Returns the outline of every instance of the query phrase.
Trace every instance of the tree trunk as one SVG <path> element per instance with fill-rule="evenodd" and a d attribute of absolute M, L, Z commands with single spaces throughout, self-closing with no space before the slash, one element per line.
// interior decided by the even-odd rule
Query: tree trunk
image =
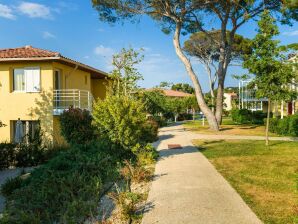
<path fill-rule="evenodd" d="M 270 114 L 271 102 L 269 98 L 268 100 L 268 105 L 267 114 L 266 129 L 266 146 L 270 145 L 269 144 L 269 130 L 270 118 Z"/>
<path fill-rule="evenodd" d="M 180 40 L 181 24 L 180 22 L 177 22 L 176 27 L 175 33 L 174 35 L 173 42 L 175 49 L 177 55 L 184 65 L 187 71 L 187 72 L 191 79 L 195 89 L 196 98 L 197 98 L 198 105 L 203 113 L 204 113 L 208 121 L 210 129 L 217 131 L 219 131 L 219 126 L 215 116 L 210 109 L 206 103 L 204 97 L 202 89 L 198 79 L 196 75 L 193 70 L 192 66 L 188 58 L 186 57 L 181 48 Z"/>
<path fill-rule="evenodd" d="M 223 105 L 224 97 L 224 78 L 221 74 L 221 76 L 219 76 L 218 85 L 216 101 L 216 110 L 215 115 L 219 126 L 222 122 Z"/>

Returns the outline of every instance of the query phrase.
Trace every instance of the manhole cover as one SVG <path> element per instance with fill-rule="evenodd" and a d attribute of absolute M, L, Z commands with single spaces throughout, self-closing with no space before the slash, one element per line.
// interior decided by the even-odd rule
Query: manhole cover
<path fill-rule="evenodd" d="M 182 146 L 179 144 L 168 144 L 168 149 L 182 149 Z"/>

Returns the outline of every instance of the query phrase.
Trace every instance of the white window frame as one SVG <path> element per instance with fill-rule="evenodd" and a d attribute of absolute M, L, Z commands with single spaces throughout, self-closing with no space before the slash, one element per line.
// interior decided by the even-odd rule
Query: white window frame
<path fill-rule="evenodd" d="M 13 69 L 13 85 L 14 85 L 15 80 L 14 79 L 15 78 L 14 75 L 14 71 L 17 69 L 23 69 L 24 80 L 25 86 L 24 90 L 14 90 L 15 86 L 13 86 L 13 90 L 13 92 L 20 93 L 39 93 L 41 90 L 41 71 L 40 67 L 36 67 L 38 66 L 34 67 L 30 67 L 16 68 Z M 27 83 L 26 70 L 38 70 L 39 74 L 38 80 L 39 82 L 39 88 L 35 90 L 32 89 L 30 90 L 27 89 Z"/>

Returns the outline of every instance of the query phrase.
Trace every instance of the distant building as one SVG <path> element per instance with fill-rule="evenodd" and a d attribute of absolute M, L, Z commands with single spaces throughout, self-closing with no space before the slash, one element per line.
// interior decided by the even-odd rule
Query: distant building
<path fill-rule="evenodd" d="M 233 109 L 233 102 L 237 102 L 236 101 L 238 98 L 238 94 L 233 92 L 231 93 L 224 93 L 224 109 L 227 111 L 229 111 Z"/>

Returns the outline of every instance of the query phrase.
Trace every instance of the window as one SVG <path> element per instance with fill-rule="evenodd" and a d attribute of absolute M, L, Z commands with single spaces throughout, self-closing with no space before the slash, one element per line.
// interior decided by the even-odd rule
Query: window
<path fill-rule="evenodd" d="M 13 121 L 11 122 L 12 126 L 12 130 L 13 138 L 12 137 L 13 142 L 17 142 L 16 135 L 21 135 L 20 138 L 21 138 L 23 142 L 27 142 L 28 143 L 32 141 L 36 136 L 36 134 L 39 134 L 40 126 L 40 122 L 38 121 L 29 121 L 21 120 L 21 125 L 18 127 L 16 126 L 18 125 L 17 122 L 19 121 Z M 16 130 L 19 128 L 20 130 Z M 18 131 L 19 133 L 16 132 Z"/>
<path fill-rule="evenodd" d="M 40 69 L 38 68 L 23 68 L 19 69 L 14 69 L 13 74 L 13 89 L 14 91 L 27 92 L 39 92 L 40 90 Z"/>

